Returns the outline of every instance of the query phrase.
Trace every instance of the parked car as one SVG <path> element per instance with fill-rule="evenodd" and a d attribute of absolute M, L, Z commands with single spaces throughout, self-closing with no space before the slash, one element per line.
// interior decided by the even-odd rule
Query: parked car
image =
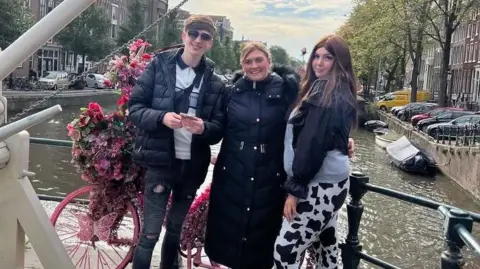
<path fill-rule="evenodd" d="M 470 115 L 462 116 L 448 122 L 444 122 L 440 123 L 432 124 L 427 127 L 426 132 L 428 135 L 433 137 L 437 139 L 443 136 L 447 136 L 449 135 L 453 137 L 457 135 L 457 133 L 460 135 L 464 135 L 460 130 L 464 127 L 469 125 L 480 124 L 480 115 L 476 114 Z"/>
<path fill-rule="evenodd" d="M 387 94 L 383 100 L 380 100 L 375 103 L 376 107 L 381 110 L 386 111 L 391 110 L 395 106 L 400 106 L 405 105 L 410 103 L 411 91 L 409 90 L 401 90 L 390 93 L 390 95 Z M 416 95 L 417 95 L 416 99 L 418 102 L 431 100 L 431 93 L 428 91 L 418 90 Z"/>
<path fill-rule="evenodd" d="M 100 74 L 88 74 L 85 79 L 87 87 L 92 88 L 98 89 L 103 88 L 107 88 L 107 86 L 105 84 L 106 77 Z"/>
<path fill-rule="evenodd" d="M 411 122 L 413 126 L 417 126 L 417 123 L 421 120 L 430 118 L 441 114 L 447 111 L 462 111 L 465 109 L 461 108 L 446 107 L 442 107 L 440 108 L 436 108 L 430 111 L 420 114 L 416 115 L 411 118 Z"/>
<path fill-rule="evenodd" d="M 397 113 L 397 117 L 403 121 L 409 121 L 411 118 L 413 116 L 430 111 L 435 108 L 439 105 L 435 103 L 415 103 L 412 105 L 407 107 L 407 106 L 403 109 L 399 110 Z"/>
<path fill-rule="evenodd" d="M 39 79 L 39 85 L 42 89 L 57 90 L 58 88 L 62 88 L 67 87 L 69 83 L 68 74 L 67 72 L 63 71 L 47 71 L 45 76 Z"/>
<path fill-rule="evenodd" d="M 401 105 L 403 106 L 396 106 L 392 107 L 391 112 L 392 115 L 396 116 L 397 112 L 405 107 L 405 105 Z"/>
<path fill-rule="evenodd" d="M 397 116 L 398 116 L 399 111 L 403 110 L 404 109 L 413 105 L 415 105 L 420 103 L 422 102 L 415 102 L 413 103 L 409 103 L 405 105 L 401 106 L 397 106 L 393 108 L 392 107 L 391 113 L 392 111 L 392 115 Z"/>
<path fill-rule="evenodd" d="M 473 115 L 474 113 L 470 111 L 447 111 L 434 117 L 422 120 L 418 122 L 418 129 L 426 133 L 427 128 L 429 125 L 444 122 L 448 122 L 457 118 L 468 115 Z"/>

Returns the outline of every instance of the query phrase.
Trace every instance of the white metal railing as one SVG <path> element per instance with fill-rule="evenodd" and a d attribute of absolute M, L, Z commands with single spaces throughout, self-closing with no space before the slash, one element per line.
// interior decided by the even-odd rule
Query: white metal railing
<path fill-rule="evenodd" d="M 29 160 L 29 134 L 26 129 L 54 116 L 62 111 L 61 107 L 57 105 L 7 125 L 0 127 L 0 228 L 0 269 L 17 269 L 24 268 L 25 258 L 25 234 L 27 234 L 30 242 L 44 269 L 73 269 L 74 266 L 52 225 L 37 195 L 28 178 L 34 174 L 28 170 Z M 65 0 L 26 32 L 0 54 L 0 82 L 7 76 L 18 66 L 94 2 L 96 0 Z M 1 95 L 1 82 L 0 85 L 0 124 L 7 122 L 7 99 Z"/>
<path fill-rule="evenodd" d="M 0 128 L 0 135 L 5 141 L 0 146 L 0 167 L 4 166 L 0 171 L 0 221 L 1 225 L 0 234 L 0 260 L 1 268 L 10 269 L 24 268 L 25 244 L 25 234 L 27 234 L 31 244 L 44 268 L 53 269 L 65 269 L 74 268 L 72 262 L 54 229 L 28 177 L 34 174 L 28 171 L 29 159 L 29 133 L 25 131 L 18 131 L 44 121 L 61 112 L 61 107 L 57 105 L 46 110 L 42 111 L 13 123 Z"/>

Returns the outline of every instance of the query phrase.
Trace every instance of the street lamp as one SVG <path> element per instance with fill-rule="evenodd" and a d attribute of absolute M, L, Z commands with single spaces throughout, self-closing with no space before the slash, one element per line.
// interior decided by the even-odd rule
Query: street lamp
<path fill-rule="evenodd" d="M 304 46 L 301 50 L 301 52 L 303 64 L 305 64 L 305 62 L 304 57 L 307 52 L 306 46 L 305 48 Z"/>

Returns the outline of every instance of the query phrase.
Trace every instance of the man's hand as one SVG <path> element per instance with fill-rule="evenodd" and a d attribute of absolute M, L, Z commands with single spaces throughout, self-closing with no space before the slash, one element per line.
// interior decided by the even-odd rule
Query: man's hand
<path fill-rule="evenodd" d="M 182 127 L 181 117 L 179 114 L 172 112 L 167 112 L 164 116 L 162 123 L 166 126 L 172 129 L 177 129 Z"/>
<path fill-rule="evenodd" d="M 193 118 L 187 117 L 181 117 L 181 121 L 182 125 L 186 128 L 186 130 L 192 133 L 192 134 L 196 134 L 198 135 L 203 134 L 204 130 L 204 123 L 202 119 L 197 117 L 191 117 Z"/>
<path fill-rule="evenodd" d="M 292 195 L 288 195 L 288 197 L 284 205 L 284 216 L 287 220 L 288 222 L 292 222 L 294 218 L 297 213 L 296 208 L 298 199 L 294 196 Z"/>
<path fill-rule="evenodd" d="M 354 156 L 355 146 L 354 140 L 351 138 L 349 138 L 348 141 L 348 154 L 349 158 L 352 158 Z"/>

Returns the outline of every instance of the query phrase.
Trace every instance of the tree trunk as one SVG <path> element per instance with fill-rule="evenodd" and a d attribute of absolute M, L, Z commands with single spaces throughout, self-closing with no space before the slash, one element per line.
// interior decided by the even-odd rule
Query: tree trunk
<path fill-rule="evenodd" d="M 397 70 L 398 65 L 400 60 L 400 57 L 398 57 L 395 61 L 395 62 L 391 69 L 386 71 L 388 72 L 387 82 L 385 88 L 385 92 L 391 92 L 391 88 L 392 84 L 391 82 L 395 79 L 395 74 Z"/>
<path fill-rule="evenodd" d="M 406 66 L 407 52 L 406 43 L 405 45 L 402 52 L 402 56 L 400 59 L 400 67 L 399 72 L 400 70 L 399 77 L 397 80 L 396 87 L 398 89 L 402 89 L 404 86 L 404 82 L 406 75 Z"/>
<path fill-rule="evenodd" d="M 443 48 L 443 53 L 441 65 L 440 76 L 440 85 L 438 102 L 439 106 L 444 107 L 448 105 L 446 96 L 449 90 L 447 87 L 449 86 L 447 81 L 448 77 L 450 55 L 451 51 L 451 42 L 453 31 L 454 31 L 453 26 L 453 21 L 450 20 L 449 16 L 445 16 L 445 42 Z M 450 85 L 452 82 L 450 80 Z M 451 91 L 451 85 L 450 88 Z"/>
<path fill-rule="evenodd" d="M 417 34 L 418 39 L 416 43 L 415 54 L 413 61 L 412 81 L 411 84 L 411 93 L 410 102 L 413 103 L 417 101 L 416 99 L 417 95 L 418 87 L 418 77 L 420 74 L 421 60 L 423 52 L 423 27 L 419 27 Z"/>
<path fill-rule="evenodd" d="M 412 76 L 411 85 L 411 92 L 410 101 L 411 103 L 416 102 L 417 93 L 418 89 L 418 77 L 420 73 L 421 55 L 422 55 L 423 47 L 423 42 L 419 40 L 418 40 L 416 44 L 415 58 L 412 60 L 413 64 Z"/>

